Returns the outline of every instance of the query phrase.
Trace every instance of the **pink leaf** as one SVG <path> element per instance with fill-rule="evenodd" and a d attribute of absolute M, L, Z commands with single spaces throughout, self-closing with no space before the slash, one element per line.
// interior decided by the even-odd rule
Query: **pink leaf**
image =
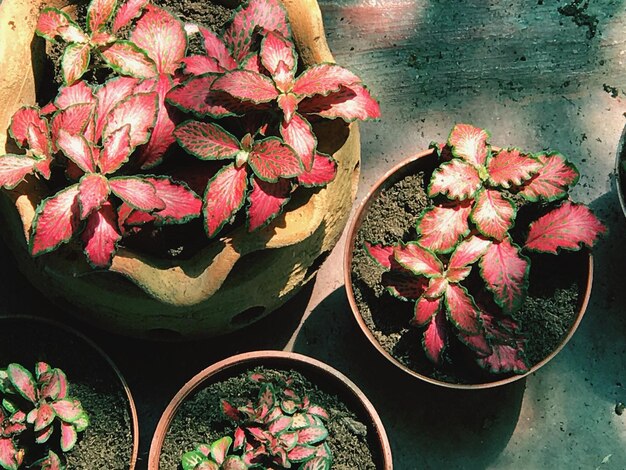
<path fill-rule="evenodd" d="M 237 168 L 232 163 L 221 170 L 209 181 L 204 198 L 204 204 L 203 211 L 205 219 L 205 229 L 207 234 L 210 238 L 216 235 L 225 224 L 233 221 L 235 213 L 244 205 L 247 186 L 247 175 L 245 167 Z"/>
<path fill-rule="evenodd" d="M 425 210 L 418 223 L 417 228 L 420 235 L 419 243 L 423 246 L 435 252 L 445 253 L 451 251 L 460 239 L 469 233 L 469 227 L 468 218 L 472 209 L 470 204 L 462 203 L 451 207 L 441 206 L 436 206 Z"/>
<path fill-rule="evenodd" d="M 178 68 L 185 53 L 187 45 L 187 37 L 181 22 L 165 10 L 152 5 L 148 5 L 144 14 L 138 22 L 131 36 L 131 41 L 147 53 L 156 65 L 157 72 L 161 74 L 173 74 Z"/>
<path fill-rule="evenodd" d="M 268 430 L 271 434 L 275 435 L 284 431 L 291 425 L 292 421 L 292 417 L 288 416 L 282 416 L 269 424 Z"/>
<path fill-rule="evenodd" d="M 129 77 L 120 77 L 109 80 L 97 90 L 96 95 L 97 102 L 96 121 L 96 127 L 95 134 L 97 138 L 101 137 L 103 128 L 105 124 L 105 120 L 112 109 L 121 101 L 130 96 L 136 86 L 139 82 L 138 79 Z"/>
<path fill-rule="evenodd" d="M 41 444 L 47 442 L 51 436 L 55 428 L 51 425 L 35 433 L 35 443 L 37 444 Z"/>
<path fill-rule="evenodd" d="M 150 93 L 140 93 L 129 96 L 115 106 L 108 115 L 105 121 L 103 132 L 103 139 L 106 140 L 112 133 L 130 123 L 130 144 L 133 148 L 146 142 L 155 123 L 158 109 L 158 98 L 156 92 Z"/>
<path fill-rule="evenodd" d="M 479 311 L 473 299 L 468 293 L 466 289 L 462 286 L 457 284 L 448 284 L 445 295 L 445 302 L 447 309 L 449 318 L 456 327 L 464 333 L 471 335 L 479 334 L 481 327 L 479 319 Z"/>
<path fill-rule="evenodd" d="M 488 155 L 487 141 L 489 134 L 485 130 L 466 124 L 456 124 L 452 130 L 448 138 L 448 143 L 452 148 L 453 155 L 466 161 L 476 167 L 484 166 Z"/>
<path fill-rule="evenodd" d="M 536 174 L 542 166 L 541 162 L 531 156 L 520 153 L 518 149 L 503 149 L 493 156 L 488 162 L 487 167 L 491 184 L 508 189 L 512 186 L 519 186 Z"/>
<path fill-rule="evenodd" d="M 157 74 L 156 65 L 146 52 L 130 41 L 119 40 L 111 45 L 101 50 L 102 55 L 108 64 L 113 70 L 122 75 L 128 75 L 139 79 L 151 78 Z"/>
<path fill-rule="evenodd" d="M 297 56 L 293 42 L 287 39 L 279 33 L 270 30 L 263 40 L 261 45 L 260 58 L 263 65 L 273 76 L 276 74 L 281 63 L 285 65 L 288 72 L 287 80 L 293 81 L 295 70 L 297 63 Z"/>
<path fill-rule="evenodd" d="M 281 211 L 284 205 L 289 201 L 291 189 L 291 184 L 288 180 L 280 179 L 275 183 L 268 183 L 257 178 L 252 178 L 252 189 L 248 197 L 249 201 L 248 214 L 248 230 L 251 232 L 260 228 L 271 222 Z"/>
<path fill-rule="evenodd" d="M 13 189 L 28 175 L 33 173 L 37 160 L 25 155 L 18 155 L 9 154 L 0 156 L 0 186 L 1 186 L 7 189 Z"/>
<path fill-rule="evenodd" d="M 235 430 L 234 433 L 233 449 L 235 450 L 239 450 L 243 446 L 245 439 L 245 433 L 242 428 L 238 426 Z"/>
<path fill-rule="evenodd" d="M 116 40 L 116 37 L 109 33 L 104 31 L 100 31 L 92 34 L 91 43 L 97 46 L 106 46 L 112 43 Z"/>
<path fill-rule="evenodd" d="M 311 446 L 303 445 L 298 445 L 288 452 L 288 458 L 290 462 L 300 462 L 305 461 L 309 459 L 316 454 L 316 448 Z"/>
<path fill-rule="evenodd" d="M 392 271 L 383 273 L 382 279 L 382 283 L 390 293 L 392 295 L 403 300 L 417 300 L 424 292 L 426 285 L 426 278 L 422 277 L 417 277 L 409 271 L 399 266 L 397 262 L 393 259 Z"/>
<path fill-rule="evenodd" d="M 122 238 L 117 228 L 117 215 L 113 207 L 110 202 L 104 202 L 99 209 L 98 209 L 89 216 L 85 230 L 82 235 L 82 239 L 85 247 L 85 253 L 90 264 L 95 267 L 102 268 L 108 268 L 116 251 L 116 245 Z"/>
<path fill-rule="evenodd" d="M 232 438 L 226 436 L 212 443 L 210 452 L 213 459 L 216 463 L 221 464 L 223 463 L 225 458 L 232 443 Z"/>
<path fill-rule="evenodd" d="M 276 182 L 280 178 L 289 178 L 299 176 L 303 170 L 302 163 L 293 149 L 283 143 L 280 139 L 273 137 L 269 137 L 255 142 L 249 155 L 248 162 L 256 175 L 261 179 L 268 182 Z"/>
<path fill-rule="evenodd" d="M 278 107 L 282 110 L 284 117 L 284 123 L 289 124 L 291 121 L 297 109 L 299 99 L 292 93 L 283 93 L 278 96 L 277 101 Z"/>
<path fill-rule="evenodd" d="M 341 118 L 349 123 L 357 119 L 362 120 L 380 118 L 380 106 L 371 96 L 368 90 L 363 85 L 353 85 L 349 87 L 342 87 L 339 91 L 331 93 L 328 96 L 318 95 L 303 100 L 298 104 L 299 112 L 303 114 L 316 114 L 322 117 L 330 119 Z"/>
<path fill-rule="evenodd" d="M 78 229 L 79 223 L 78 185 L 74 185 L 59 192 L 55 195 L 43 201 L 38 207 L 33 222 L 32 234 L 30 240 L 30 251 L 33 256 L 44 254 L 57 248 L 60 244 L 68 242 L 74 233 Z"/>
<path fill-rule="evenodd" d="M 294 149 L 302 161 L 305 171 L 312 170 L 317 142 L 317 140 L 313 132 L 311 124 L 304 118 L 300 115 L 296 113 L 288 123 L 285 121 L 281 122 L 280 132 L 285 142 Z"/>
<path fill-rule="evenodd" d="M 139 177 L 117 177 L 109 180 L 109 184 L 112 192 L 121 199 L 132 207 L 144 211 L 161 210 L 165 208 L 165 204 L 163 200 L 157 196 L 155 187 L 149 182 Z"/>
<path fill-rule="evenodd" d="M 69 133 L 64 129 L 60 129 L 57 144 L 60 150 L 84 172 L 96 172 L 96 167 L 93 156 L 92 148 L 90 144 L 83 135 L 73 135 Z"/>
<path fill-rule="evenodd" d="M 269 78 L 261 74 L 245 70 L 235 70 L 227 73 L 218 78 L 213 82 L 212 89 L 216 90 L 223 91 L 238 99 L 251 101 L 255 103 L 265 103 L 277 99 L 279 95 L 273 81 Z"/>
<path fill-rule="evenodd" d="M 131 20 L 139 16 L 144 8 L 149 2 L 151 0 L 125 0 L 120 6 L 115 17 L 112 28 L 114 33 L 116 33 L 122 28 L 131 22 Z"/>
<path fill-rule="evenodd" d="M 55 412 L 58 417 L 64 422 L 71 423 L 78 419 L 83 412 L 82 408 L 77 400 L 67 399 L 63 399 L 50 403 Z"/>
<path fill-rule="evenodd" d="M 328 95 L 329 93 L 338 91 L 343 87 L 349 88 L 353 85 L 357 85 L 361 83 L 360 78 L 348 70 L 340 66 L 333 64 L 319 64 L 306 69 L 297 79 L 291 91 L 301 97 L 305 96 L 309 97 L 317 94 Z"/>
<path fill-rule="evenodd" d="M 61 129 L 72 135 L 85 134 L 86 129 L 89 124 L 93 114 L 94 105 L 89 103 L 85 103 L 83 104 L 76 104 L 55 113 L 52 119 L 51 126 L 52 142 L 56 142 L 59 138 L 59 133 Z"/>
<path fill-rule="evenodd" d="M 103 144 L 103 149 L 100 153 L 98 166 L 103 174 L 108 174 L 117 171 L 128 159 L 132 150 L 130 143 L 130 124 L 127 124 L 112 132 L 104 141 Z"/>
<path fill-rule="evenodd" d="M 146 178 L 146 180 L 153 185 L 156 191 L 156 195 L 165 203 L 165 208 L 153 214 L 159 222 L 167 224 L 172 223 L 182 223 L 200 216 L 202 205 L 202 200 L 182 183 L 175 183 L 171 181 L 166 177 L 155 178 Z"/>
<path fill-rule="evenodd" d="M 108 199 L 110 191 L 107 179 L 98 174 L 87 174 L 80 180 L 79 187 L 80 218 L 84 219 L 95 210 L 98 210 Z"/>
<path fill-rule="evenodd" d="M 203 160 L 210 159 L 223 159 L 234 158 L 241 149 L 238 139 L 220 126 L 216 124 L 193 121 L 186 121 L 176 128 L 174 135 L 180 146 L 193 155 Z"/>
<path fill-rule="evenodd" d="M 215 60 L 222 70 L 232 70 L 237 68 L 237 62 L 232 57 L 224 42 L 219 38 L 217 34 L 205 28 L 200 28 L 200 31 L 204 39 L 204 46 L 208 57 Z"/>
<path fill-rule="evenodd" d="M 506 198 L 497 190 L 485 188 L 478 193 L 474 207 L 470 216 L 479 232 L 483 235 L 500 241 L 506 237 L 508 232 L 512 227 L 516 212 L 514 204 Z"/>
<path fill-rule="evenodd" d="M 439 276 L 431 278 L 429 280 L 427 289 L 424 292 L 424 296 L 428 299 L 437 299 L 441 297 L 445 292 L 448 286 L 449 282 L 457 282 L 463 279 L 456 280 L 452 275 L 451 277 L 449 269 L 445 274 L 445 276 Z M 457 269 L 455 272 L 459 271 Z"/>
<path fill-rule="evenodd" d="M 63 422 L 61 424 L 61 439 L 60 443 L 62 452 L 68 452 L 73 448 L 77 441 L 77 433 L 73 425 L 69 423 Z"/>
<path fill-rule="evenodd" d="M 31 402 L 35 404 L 38 398 L 34 379 L 32 375 L 29 371 L 19 364 L 12 363 L 6 368 L 6 372 L 11 383 L 20 395 Z"/>
<path fill-rule="evenodd" d="M 323 426 L 311 426 L 306 428 L 305 428 L 298 431 L 298 444 L 304 444 L 313 445 L 318 443 L 324 440 L 328 435 L 327 429 Z"/>
<path fill-rule="evenodd" d="M 194 77 L 183 84 L 174 88 L 167 94 L 167 101 L 182 110 L 188 112 L 190 111 L 202 116 L 207 115 L 215 118 L 230 116 L 235 114 L 245 109 L 240 101 L 223 92 L 212 89 L 213 84 L 218 77 L 217 75 L 206 75 L 204 76 Z"/>
<path fill-rule="evenodd" d="M 37 416 L 34 423 L 34 431 L 38 432 L 44 429 L 50 425 L 56 416 L 55 412 L 49 404 L 43 403 L 38 409 Z"/>
<path fill-rule="evenodd" d="M 568 188 L 575 185 L 579 178 L 579 173 L 575 166 L 569 162 L 561 154 L 554 154 L 550 155 L 541 155 L 537 157 L 543 165 L 536 175 L 525 184 L 519 194 L 529 201 L 536 201 L 540 200 L 553 201 L 562 198 L 567 194 Z"/>
<path fill-rule="evenodd" d="M 54 102 L 59 109 L 64 109 L 76 104 L 82 104 L 87 103 L 92 104 L 95 100 L 92 90 L 84 81 L 78 81 L 70 86 L 62 87 Z"/>
<path fill-rule="evenodd" d="M 394 246 L 387 246 L 372 244 L 366 241 L 363 245 L 368 255 L 375 261 L 380 265 L 388 270 L 390 269 L 394 260 Z"/>
<path fill-rule="evenodd" d="M 181 60 L 182 64 L 184 64 L 184 69 L 185 73 L 195 75 L 200 75 L 208 73 L 220 73 L 224 71 L 224 67 L 220 66 L 216 59 L 202 55 L 191 55 L 193 56 L 186 57 Z"/>
<path fill-rule="evenodd" d="M 491 245 L 480 262 L 481 274 L 486 283 L 487 288 L 493 293 L 496 304 L 500 306 L 506 314 L 514 314 L 521 306 L 525 296 L 528 284 L 529 261 L 525 257 L 521 256 L 516 245 L 512 244 L 508 237 L 502 241 Z"/>
<path fill-rule="evenodd" d="M 422 327 L 431 322 L 434 316 L 439 312 L 440 308 L 441 298 L 432 299 L 422 296 L 416 301 L 414 308 L 414 316 L 411 322 L 411 324 L 418 327 Z"/>
<path fill-rule="evenodd" d="M 488 356 L 492 354 L 493 350 L 490 344 L 484 331 L 482 331 L 476 335 L 468 335 L 464 333 L 459 332 L 457 336 L 463 343 L 482 357 Z"/>
<path fill-rule="evenodd" d="M 448 270 L 461 268 L 467 266 L 476 262 L 484 255 L 491 244 L 491 241 L 482 238 L 478 236 L 471 236 L 460 243 L 453 253 L 449 261 Z"/>
<path fill-rule="evenodd" d="M 64 83 L 67 85 L 71 85 L 77 80 L 81 78 L 88 68 L 90 60 L 90 45 L 87 43 L 72 43 L 67 46 L 62 57 L 61 65 Z"/>
<path fill-rule="evenodd" d="M 92 0 L 88 6 L 87 15 L 87 20 L 88 30 L 93 33 L 102 29 L 111 17 L 117 5 L 117 0 Z"/>
<path fill-rule="evenodd" d="M 401 266 L 417 275 L 429 277 L 437 276 L 443 273 L 444 268 L 441 262 L 434 253 L 429 250 L 422 247 L 415 242 L 402 244 L 394 248 L 394 255 L 395 259 Z"/>
<path fill-rule="evenodd" d="M 313 164 L 313 168 L 310 170 L 304 170 L 298 177 L 298 183 L 306 187 L 322 187 L 333 181 L 337 173 L 337 162 L 330 156 L 323 154 L 315 153 Z"/>
<path fill-rule="evenodd" d="M 87 42 L 89 38 L 85 35 L 75 22 L 64 12 L 55 8 L 44 8 L 39 15 L 36 31 L 37 34 L 53 42 L 54 42 L 56 37 L 60 37 L 65 41 L 71 43 L 83 43 Z"/>
<path fill-rule="evenodd" d="M 17 470 L 22 462 L 18 462 L 19 451 L 18 451 L 12 438 L 0 437 L 0 465 L 7 469 L 12 470 Z"/>
<path fill-rule="evenodd" d="M 447 337 L 445 315 L 441 311 L 435 315 L 424 332 L 422 344 L 423 344 L 423 348 L 429 360 L 435 364 L 441 364 L 443 357 L 443 352 L 446 345 Z"/>
<path fill-rule="evenodd" d="M 47 140 L 48 128 L 47 121 L 40 116 L 40 112 L 37 108 L 25 106 L 19 109 L 13 114 L 9 128 L 9 133 L 19 147 L 22 148 L 28 145 L 32 149 L 42 152 L 48 149 L 48 144 L 42 144 L 42 140 Z M 39 135 L 34 140 L 32 133 L 34 131 L 28 129 L 35 129 Z"/>
<path fill-rule="evenodd" d="M 523 373 L 528 371 L 528 367 L 520 356 L 519 352 L 519 348 L 505 344 L 492 345 L 492 354 L 486 357 L 477 359 L 480 366 L 494 373 L 503 373 L 508 372 Z"/>
<path fill-rule="evenodd" d="M 222 399 L 221 401 L 221 405 L 223 413 L 228 417 L 234 421 L 238 422 L 241 418 L 240 413 L 237 409 L 237 408 L 232 405 L 227 401 Z"/>
<path fill-rule="evenodd" d="M 430 197 L 434 197 L 440 194 L 445 194 L 449 199 L 460 200 L 471 199 L 482 186 L 482 182 L 477 170 L 470 164 L 459 159 L 452 159 L 451 161 L 443 163 L 434 170 L 428 189 L 428 193 Z"/>
<path fill-rule="evenodd" d="M 255 28 L 259 28 L 266 31 L 277 31 L 286 37 L 290 37 L 290 31 L 288 26 L 286 13 L 281 3 L 277 0 L 250 0 L 247 6 L 238 10 L 234 16 L 231 24 L 224 37 L 226 44 L 232 48 L 234 60 L 240 61 L 250 53 L 251 41 Z"/>
<path fill-rule="evenodd" d="M 583 245 L 591 248 L 595 243 L 599 235 L 607 230 L 604 226 L 591 211 L 588 207 L 567 201 L 559 207 L 549 212 L 530 224 L 530 230 L 524 248 L 534 251 L 557 254 L 558 249 L 577 250 Z"/>

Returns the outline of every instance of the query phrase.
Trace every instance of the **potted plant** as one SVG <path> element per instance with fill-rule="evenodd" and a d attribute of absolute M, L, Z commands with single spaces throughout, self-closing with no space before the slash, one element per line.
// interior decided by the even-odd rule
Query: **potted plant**
<path fill-rule="evenodd" d="M 259 351 L 230 357 L 209 367 L 192 378 L 174 397 L 161 417 L 151 444 L 148 468 L 152 470 L 181 468 L 185 469 L 214 468 L 320 468 L 361 468 L 392 469 L 390 447 L 381 421 L 372 405 L 358 388 L 343 375 L 327 365 L 306 356 L 282 351 Z"/>
<path fill-rule="evenodd" d="M 378 350 L 399 367 L 413 375 L 435 384 L 453 387 L 488 387 L 514 381 L 538 369 L 557 353 L 574 332 L 584 313 L 590 292 L 592 273 L 591 255 L 587 251 L 605 229 L 586 206 L 571 202 L 567 197 L 569 188 L 578 181 L 578 170 L 560 154 L 552 152 L 529 154 L 517 149 L 501 149 L 490 146 L 486 130 L 459 123 L 452 130 L 446 144 L 438 144 L 394 168 L 375 185 L 351 223 L 344 264 L 346 285 L 351 307 L 361 327 Z"/>
<path fill-rule="evenodd" d="M 2 334 L 0 352 L 3 361 L 0 366 L 0 468 L 7 470 L 30 468 L 57 470 L 64 468 L 83 469 L 103 468 L 124 470 L 134 468 L 137 457 L 139 440 L 137 415 L 133 399 L 124 379 L 111 359 L 91 341 L 78 332 L 50 320 L 29 316 L 2 316 L 0 320 Z M 28 331 L 29 347 L 24 347 L 23 336 L 16 333 Z"/>
<path fill-rule="evenodd" d="M 19 15 L 19 30 L 2 42 L 8 70 L 3 119 L 10 139 L 0 141 L 9 148 L 0 159 L 0 184 L 9 192 L 2 209 L 12 228 L 2 235 L 9 240 L 23 270 L 33 281 L 74 306 L 98 325 L 136 335 L 166 334 L 170 337 L 220 334 L 248 324 L 284 303 L 312 276 L 341 233 L 354 195 L 359 154 L 357 120 L 377 117 L 380 109 L 358 77 L 334 63 L 324 41 L 319 9 L 312 1 L 251 0 L 235 10 L 222 35 L 191 21 L 184 23 L 167 10 L 144 1 L 91 1 L 83 13 L 85 27 L 62 10 L 46 6 L 37 19 L 31 12 L 46 1 L 21 2 L 10 0 L 2 4 L 0 16 L 8 21 Z M 42 77 L 25 64 L 34 32 L 61 50 L 57 73 L 63 81 L 51 102 L 36 107 L 33 84 Z M 12 74 L 16 72 L 20 88 L 30 93 L 17 96 Z M 188 50 L 188 43 L 203 43 Z"/>

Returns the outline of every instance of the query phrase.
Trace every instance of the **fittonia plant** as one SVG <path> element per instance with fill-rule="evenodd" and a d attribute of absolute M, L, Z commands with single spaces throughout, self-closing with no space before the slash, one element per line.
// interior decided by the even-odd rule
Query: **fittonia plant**
<path fill-rule="evenodd" d="M 571 202 L 567 198 L 569 188 L 578 181 L 578 170 L 560 154 L 526 154 L 515 149 L 492 150 L 486 131 L 461 123 L 453 128 L 446 146 L 435 146 L 441 162 L 433 173 L 428 190 L 430 196 L 446 195 L 433 200 L 437 203 L 424 210 L 415 226 L 419 237 L 414 241 L 388 246 L 366 243 L 366 251 L 389 272 L 382 278 L 390 293 L 403 300 L 414 302 L 413 326 L 424 328 L 423 348 L 427 357 L 437 366 L 443 363 L 446 346 L 453 334 L 473 352 L 480 366 L 494 373 L 514 372 L 522 373 L 529 369 L 524 356 L 525 341 L 520 332 L 518 313 L 524 302 L 528 286 L 530 260 L 524 253 L 557 253 L 561 250 L 578 250 L 582 246 L 592 247 L 605 228 L 587 207 Z M 524 230 L 515 229 L 525 234 L 521 247 L 514 243 L 511 233 L 516 217 L 514 197 L 523 205 L 535 203 L 542 214 Z M 477 264 L 480 282 L 469 282 L 468 277 Z M 483 301 L 487 292 L 493 300 Z"/>
<path fill-rule="evenodd" d="M 46 181 L 49 196 L 38 205 L 28 238 L 32 256 L 47 253 L 73 240 L 82 245 L 92 267 L 108 268 L 123 238 L 156 225 L 181 224 L 203 216 L 206 235 L 216 237 L 244 211 L 249 232 L 261 229 L 279 215 L 295 191 L 325 186 L 334 179 L 338 166 L 331 156 L 319 152 L 312 122 L 323 118 L 366 119 L 379 117 L 379 108 L 356 75 L 334 64 L 321 64 L 305 69 L 298 60 L 285 10 L 277 0 L 251 0 L 236 10 L 222 35 L 184 23 L 165 10 L 150 4 L 148 0 L 92 0 L 88 7 L 84 30 L 65 13 L 52 7 L 42 10 L 36 33 L 50 41 L 62 40 L 67 44 L 61 65 L 64 82 L 54 100 L 43 108 L 25 107 L 15 112 L 8 132 L 22 152 L 0 156 L 0 185 L 9 190 L 25 182 Z M 202 33 L 206 54 L 186 55 L 188 34 Z M 207 182 L 201 198 L 191 189 L 199 179 Z M 182 112 L 201 117 L 201 121 L 186 120 Z M 194 175 L 180 170 L 192 166 Z M 211 121 L 227 118 L 221 125 Z"/>
<path fill-rule="evenodd" d="M 225 416 L 232 420 L 236 425 L 232 436 L 225 436 L 210 444 L 202 444 L 192 451 L 185 453 L 182 458 L 182 470 L 236 470 L 252 468 L 272 468 L 308 470 L 327 470 L 331 468 L 332 454 L 326 440 L 328 433 L 325 423 L 329 418 L 327 411 L 311 402 L 307 396 L 298 396 L 291 387 L 292 379 L 288 377 L 279 377 L 267 378 L 261 374 L 255 373 L 250 376 L 250 381 L 261 383 L 257 401 L 243 406 L 236 407 L 226 400 L 222 400 L 222 408 Z"/>
<path fill-rule="evenodd" d="M 65 374 L 61 369 L 53 368 L 46 363 L 40 362 L 35 365 L 35 375 L 19 364 L 9 364 L 7 368 L 0 370 L 0 396 L 2 403 L 0 410 L 0 467 L 6 470 L 16 470 L 26 463 L 29 468 L 40 468 L 44 470 L 60 470 L 64 468 L 62 454 L 72 450 L 77 442 L 78 434 L 89 426 L 89 418 L 78 400 L 69 396 L 69 385 Z M 54 435 L 57 442 L 51 440 Z"/>

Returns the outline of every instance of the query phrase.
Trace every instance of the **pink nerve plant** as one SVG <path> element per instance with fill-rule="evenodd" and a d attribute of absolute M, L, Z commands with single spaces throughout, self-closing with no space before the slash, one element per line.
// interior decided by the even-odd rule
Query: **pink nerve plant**
<path fill-rule="evenodd" d="M 461 123 L 452 130 L 446 146 L 436 146 L 441 162 L 432 175 L 428 191 L 436 204 L 424 210 L 417 223 L 418 240 L 390 246 L 368 243 L 364 247 L 372 258 L 388 271 L 382 280 L 389 292 L 400 299 L 414 302 L 413 326 L 424 328 L 422 345 L 426 356 L 436 365 L 442 365 L 446 346 L 453 334 L 474 353 L 478 364 L 493 373 L 515 372 L 522 373 L 529 369 L 524 356 L 524 341 L 517 318 L 527 293 L 530 261 L 523 253 L 557 253 L 561 250 L 578 250 L 582 246 L 592 247 L 605 228 L 587 207 L 566 200 L 568 190 L 578 179 L 578 170 L 560 154 L 527 155 L 515 149 L 493 151 L 487 141 L 486 131 Z M 516 195 L 531 203 L 550 203 L 550 210 L 529 224 L 522 247 L 517 245 L 509 232 L 515 221 L 516 211 L 511 195 Z M 480 287 L 466 281 L 476 263 L 479 268 Z M 494 301 L 482 301 L 488 292 Z"/>
<path fill-rule="evenodd" d="M 183 224 L 202 216 L 207 236 L 215 237 L 244 210 L 249 232 L 262 228 L 278 216 L 298 188 L 325 186 L 334 179 L 338 166 L 331 156 L 320 153 L 310 119 L 342 117 L 346 121 L 379 117 L 380 109 L 356 76 L 335 64 L 318 64 L 295 75 L 299 63 L 285 10 L 278 0 L 251 0 L 235 11 L 223 34 L 185 24 L 162 8 L 149 4 L 148 0 L 91 0 L 84 30 L 64 12 L 51 7 L 41 11 L 36 33 L 50 41 L 62 40 L 67 44 L 61 63 L 64 84 L 53 101 L 42 108 L 24 106 L 14 115 L 8 132 L 23 153 L 0 155 L 0 185 L 11 190 L 25 180 L 46 179 L 50 194 L 38 205 L 28 241 L 32 256 L 47 253 L 72 240 L 79 240 L 92 267 L 109 268 L 119 243 L 145 225 Z M 198 30 L 203 36 L 206 54 L 187 56 L 188 32 Z M 250 74 L 252 87 L 244 94 L 239 78 Z M 201 198 L 192 189 L 199 180 L 208 182 Z M 197 157 L 196 175 L 179 171 L 192 162 Z M 87 78 L 89 69 L 98 69 L 107 79 Z M 185 120 L 184 113 L 192 113 L 202 120 Z M 268 87 L 259 87 L 271 83 L 275 93 L 270 96 Z M 213 122 L 227 117 L 223 126 Z"/>

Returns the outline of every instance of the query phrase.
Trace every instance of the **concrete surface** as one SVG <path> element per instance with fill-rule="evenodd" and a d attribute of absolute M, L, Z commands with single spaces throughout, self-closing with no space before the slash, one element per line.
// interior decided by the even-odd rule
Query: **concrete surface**
<path fill-rule="evenodd" d="M 504 388 L 473 393 L 448 391 L 421 383 L 390 367 L 363 338 L 349 310 L 342 283 L 342 241 L 323 266 L 315 282 L 286 307 L 238 335 L 195 343 L 164 345 L 123 339 L 78 325 L 104 347 L 119 364 L 135 395 L 140 416 L 141 458 L 138 468 L 145 469 L 148 446 L 159 415 L 179 387 L 202 368 L 233 353 L 264 348 L 293 350 L 324 360 L 349 376 L 369 395 L 387 427 L 397 469 L 588 469 L 617 470 L 626 468 L 626 416 L 615 413 L 616 403 L 626 401 L 626 291 L 623 280 L 626 273 L 626 224 L 618 205 L 613 168 L 619 139 L 626 122 L 626 11 L 623 0 L 591 0 L 586 12 L 599 20 L 595 36 L 558 11 L 568 0 L 507 1 L 489 0 L 321 0 L 328 38 L 338 62 L 359 73 L 382 104 L 383 120 L 362 125 L 363 160 L 358 202 L 378 176 L 402 159 L 426 147 L 431 140 L 443 140 L 455 122 L 468 122 L 490 129 L 493 144 L 533 150 L 558 149 L 575 162 L 583 175 L 572 197 L 591 206 L 611 230 L 595 251 L 595 282 L 588 312 L 572 341 L 550 364 L 526 379 Z M 15 271 L 4 249 L 0 293 L 9 312 L 42 313 L 47 304 Z"/>

